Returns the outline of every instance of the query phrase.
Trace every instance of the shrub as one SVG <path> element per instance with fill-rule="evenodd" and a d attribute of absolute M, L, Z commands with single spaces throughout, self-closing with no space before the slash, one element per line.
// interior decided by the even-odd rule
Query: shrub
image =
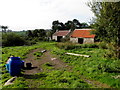
<path fill-rule="evenodd" d="M 18 35 L 14 33 L 6 33 L 2 35 L 2 45 L 5 46 L 20 46 L 25 44 L 26 43 L 24 39 Z"/>
<path fill-rule="evenodd" d="M 98 48 L 98 45 L 96 44 L 80 44 L 80 47 L 83 48 Z"/>
<path fill-rule="evenodd" d="M 96 44 L 75 44 L 68 42 L 64 43 L 58 43 L 55 45 L 61 49 L 70 50 L 70 49 L 74 49 L 77 48 L 75 49 L 84 48 L 96 48 L 100 47 Z"/>
<path fill-rule="evenodd" d="M 70 40 L 70 38 L 68 37 L 63 38 L 61 40 L 62 42 L 66 42 Z"/>
<path fill-rule="evenodd" d="M 101 42 L 97 43 L 98 47 L 104 49 L 108 49 L 108 47 L 106 43 L 104 42 Z"/>
<path fill-rule="evenodd" d="M 74 49 L 75 48 L 75 44 L 68 42 L 64 43 L 58 43 L 55 45 L 61 49 L 69 50 L 70 49 Z"/>
<path fill-rule="evenodd" d="M 36 41 L 32 40 L 26 40 L 25 46 L 26 45 L 30 46 L 31 45 L 36 44 Z"/>
<path fill-rule="evenodd" d="M 105 55 L 105 57 L 116 59 L 120 58 L 120 47 L 118 46 L 116 46 L 118 45 L 113 42 L 110 43 L 106 44 L 106 45 L 108 49 L 108 50 Z"/>

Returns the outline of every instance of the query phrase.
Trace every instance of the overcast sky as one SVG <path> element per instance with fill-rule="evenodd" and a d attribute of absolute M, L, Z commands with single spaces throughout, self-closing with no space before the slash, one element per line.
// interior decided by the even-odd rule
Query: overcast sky
<path fill-rule="evenodd" d="M 90 10 L 90 8 L 85 4 L 90 0 L 0 0 L 0 25 L 5 25 L 9 27 L 9 29 L 14 30 L 25 30 L 42 29 L 40 28 L 46 29 L 50 29 L 52 26 L 52 22 L 56 20 L 60 20 L 59 21 L 64 23 L 68 21 L 69 20 L 77 19 L 78 20 L 81 22 L 87 22 L 87 24 L 94 15 Z"/>

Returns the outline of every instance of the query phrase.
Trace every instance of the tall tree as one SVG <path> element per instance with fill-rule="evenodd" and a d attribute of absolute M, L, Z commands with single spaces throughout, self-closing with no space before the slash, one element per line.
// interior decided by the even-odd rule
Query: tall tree
<path fill-rule="evenodd" d="M 6 33 L 8 28 L 8 26 L 1 26 L 2 32 Z"/>
<path fill-rule="evenodd" d="M 89 28 L 90 27 L 87 23 L 83 22 L 85 23 L 81 23 L 81 28 Z"/>
<path fill-rule="evenodd" d="M 73 23 L 76 29 L 80 29 L 82 25 L 80 23 L 77 19 L 73 19 Z"/>
<path fill-rule="evenodd" d="M 27 36 L 28 37 L 33 37 L 33 34 L 31 30 L 29 30 L 26 32 Z"/>
<path fill-rule="evenodd" d="M 53 21 L 52 24 L 52 31 L 53 33 L 57 31 L 55 30 L 58 30 L 59 23 L 58 19 L 57 21 Z"/>
<path fill-rule="evenodd" d="M 39 30 L 38 29 L 34 29 L 36 30 L 33 30 L 33 37 L 38 37 Z"/>
<path fill-rule="evenodd" d="M 65 25 L 61 22 L 60 23 L 57 19 L 56 21 L 53 21 L 52 24 L 52 31 L 53 33 L 57 31 L 55 30 L 64 30 L 65 29 Z"/>
<path fill-rule="evenodd" d="M 68 21 L 65 23 L 66 29 L 68 29 L 72 31 L 75 29 L 80 29 L 82 25 L 77 19 L 73 19 L 73 21 Z"/>
<path fill-rule="evenodd" d="M 99 39 L 104 41 L 108 43 L 112 43 L 112 45 L 114 48 L 114 50 L 112 50 L 116 52 L 114 52 L 116 56 L 116 57 L 120 58 L 120 14 L 119 16 L 120 12 L 120 2 L 108 2 L 110 3 L 106 2 L 91 2 L 93 3 L 89 3 L 89 5 L 91 9 L 92 10 L 96 17 L 94 23 L 94 25 L 93 25 L 96 30 L 94 33 L 98 36 Z"/>
<path fill-rule="evenodd" d="M 65 23 L 66 29 L 71 29 L 72 24 L 73 22 L 69 20 L 70 21 L 68 21 Z"/>
<path fill-rule="evenodd" d="M 46 31 L 43 29 L 39 29 L 38 32 L 38 37 L 44 37 L 42 38 L 46 37 Z"/>

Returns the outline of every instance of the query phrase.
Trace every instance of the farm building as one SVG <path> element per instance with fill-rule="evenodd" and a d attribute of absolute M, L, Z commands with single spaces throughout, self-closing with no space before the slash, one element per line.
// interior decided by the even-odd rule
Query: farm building
<path fill-rule="evenodd" d="M 90 33 L 90 31 L 93 29 L 75 29 L 72 33 L 70 37 L 70 41 L 74 43 L 86 44 L 87 43 L 94 43 L 94 41 L 95 35 Z"/>
<path fill-rule="evenodd" d="M 58 42 L 60 42 L 62 38 L 64 38 L 69 35 L 70 31 L 68 30 L 59 30 L 61 31 L 57 31 L 53 34 L 52 39 Z"/>

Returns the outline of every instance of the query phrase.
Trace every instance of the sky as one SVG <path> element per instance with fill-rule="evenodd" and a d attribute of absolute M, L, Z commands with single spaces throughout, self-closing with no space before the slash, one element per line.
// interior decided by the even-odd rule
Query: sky
<path fill-rule="evenodd" d="M 91 20 L 93 16 L 94 18 L 94 15 L 90 9 L 87 5 L 86 3 L 91 0 L 0 0 L 0 25 L 8 26 L 9 28 L 10 29 L 14 31 L 28 30 L 41 29 L 51 29 L 52 25 L 52 22 L 56 20 L 59 20 L 59 22 L 63 22 L 64 23 L 68 21 L 69 20 L 71 20 L 76 19 L 80 21 L 78 22 L 90 22 L 90 18 Z"/>

